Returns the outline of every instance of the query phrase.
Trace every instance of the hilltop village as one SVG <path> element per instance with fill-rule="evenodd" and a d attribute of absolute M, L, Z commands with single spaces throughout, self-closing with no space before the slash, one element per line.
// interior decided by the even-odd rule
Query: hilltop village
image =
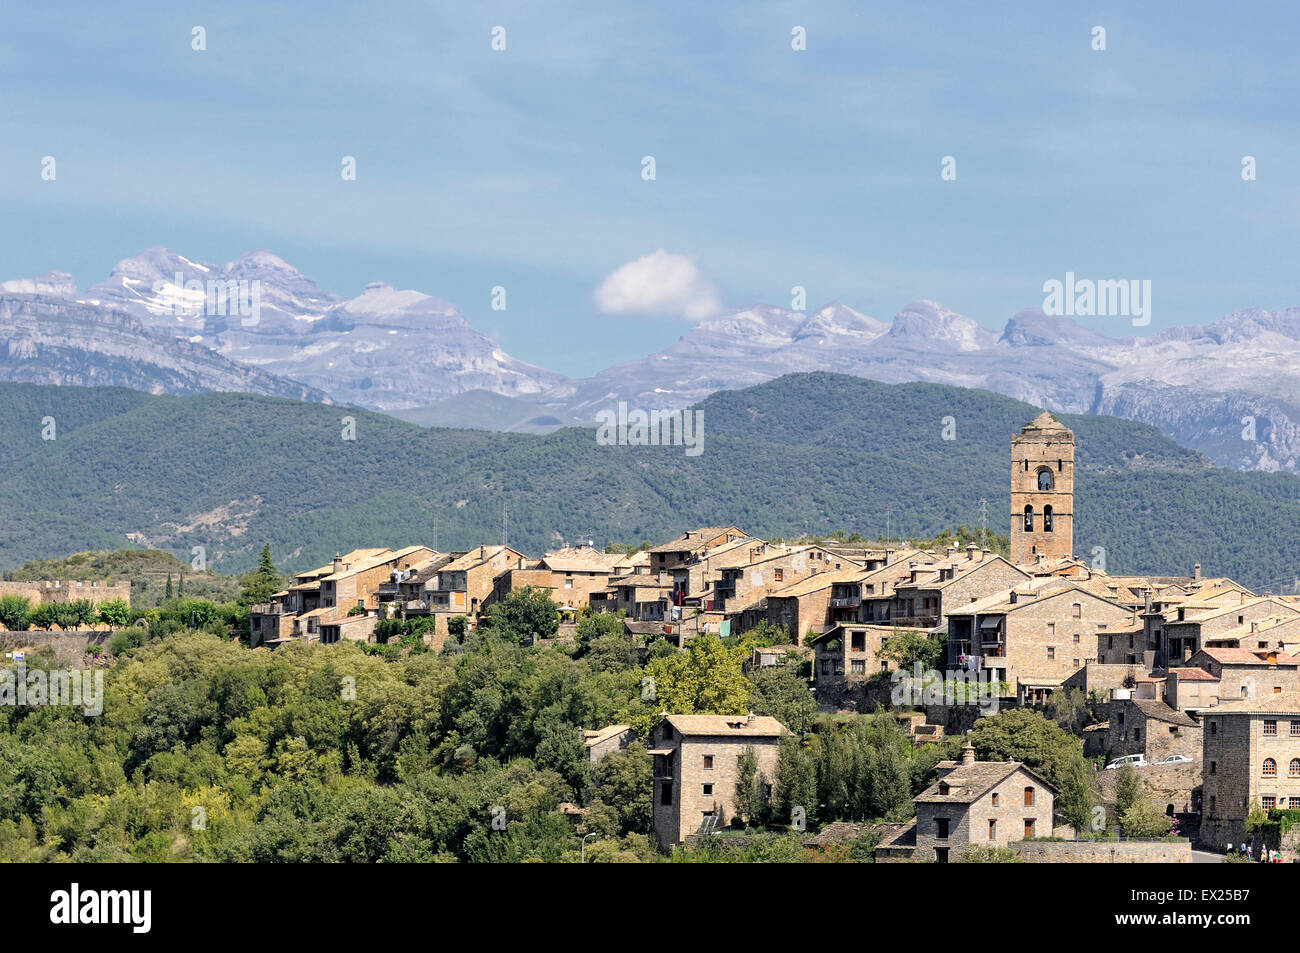
<path fill-rule="evenodd" d="M 1190 861 L 1193 851 L 1294 857 L 1297 843 L 1289 824 L 1300 809 L 1300 598 L 1252 592 L 1230 579 L 1204 575 L 1199 564 L 1182 576 L 1116 576 L 1074 554 L 1075 435 L 1045 412 L 1011 436 L 1009 550 L 1006 556 L 966 540 L 937 549 L 900 546 L 778 542 L 755 538 L 737 526 L 701 527 L 655 546 L 620 553 L 569 547 L 534 558 L 503 544 L 445 553 L 423 546 L 353 550 L 304 573 L 248 609 L 248 646 L 263 654 L 296 644 L 383 646 L 401 632 L 436 654 L 520 605 L 542 605 L 550 623 L 525 630 L 524 645 L 572 642 L 591 618 L 605 619 L 638 657 L 684 655 L 712 640 L 745 647 L 745 672 L 785 671 L 802 695 L 781 719 L 734 703 L 659 708 L 653 677 L 642 679 L 647 721 L 584 724 L 581 753 L 592 776 L 636 746 L 653 764 L 646 777 L 650 833 L 661 851 L 765 826 L 805 833 L 810 850 L 854 843 L 870 832 L 874 861 Z M 912 752 L 945 751 L 903 794 L 876 791 L 886 767 L 845 767 L 843 794 L 844 816 L 879 817 L 882 803 L 897 820 L 847 822 L 823 805 L 820 829 L 809 825 L 796 762 L 807 743 L 809 714 L 845 721 L 886 719 Z M 999 712 L 1024 734 L 1052 716 L 1090 777 L 1068 781 L 1027 757 L 991 756 L 1021 750 L 1014 729 L 999 743 L 990 727 Z M 71 585 L 6 583 L 39 600 L 68 600 Z M 561 807 L 581 832 L 592 803 L 586 794 Z M 833 788 L 821 766 L 806 791 Z M 1138 801 L 1156 817 L 1128 821 Z M 1098 800 L 1080 804 L 1080 788 L 1096 791 Z M 100 600 L 122 594 L 105 586 Z"/>

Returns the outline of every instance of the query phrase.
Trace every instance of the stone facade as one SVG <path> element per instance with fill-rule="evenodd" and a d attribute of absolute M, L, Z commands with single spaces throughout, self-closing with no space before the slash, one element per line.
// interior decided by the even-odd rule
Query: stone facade
<path fill-rule="evenodd" d="M 1191 842 L 1185 839 L 1167 841 L 1023 841 L 1009 846 L 1021 855 L 1022 862 L 1033 863 L 1192 863 Z"/>
<path fill-rule="evenodd" d="M 739 757 L 751 746 L 757 758 L 757 777 L 761 795 L 768 796 L 774 779 L 780 738 L 790 732 L 772 717 L 749 715 L 729 716 L 701 715 L 665 715 L 653 729 L 651 753 L 654 757 L 653 828 L 660 847 L 665 850 L 689 837 L 728 824 L 735 814 L 735 795 Z"/>
<path fill-rule="evenodd" d="M 1059 559 L 1071 557 L 1073 552 L 1074 435 L 1049 413 L 1043 412 L 1012 438 L 1010 559 L 1015 565 L 1031 565 L 1042 559 Z"/>
<path fill-rule="evenodd" d="M 1216 846 L 1243 841 L 1246 835 L 1244 823 L 1252 807 L 1266 810 L 1271 807 L 1300 809 L 1300 693 L 1291 692 L 1223 703 L 1202 713 L 1203 734 L 1201 841 Z"/>
<path fill-rule="evenodd" d="M 17 595 L 29 598 L 33 607 L 47 603 L 65 603 L 87 598 L 93 605 L 119 598 L 129 603 L 131 597 L 131 585 L 129 581 L 110 583 L 103 581 L 55 580 L 25 581 L 0 581 L 0 596 Z"/>
<path fill-rule="evenodd" d="M 1185 714 L 1158 700 L 1130 699 L 1111 702 L 1106 743 L 1108 758 L 1142 753 L 1150 765 L 1171 755 L 1185 755 L 1194 761 L 1200 758 L 1202 751 L 1202 726 Z"/>
<path fill-rule="evenodd" d="M 949 862 L 970 844 L 1003 847 L 1027 837 L 1051 836 L 1053 829 L 1054 788 L 1019 762 L 976 762 L 972 748 L 966 747 L 961 762 L 939 762 L 939 780 L 916 798 L 915 860 Z"/>

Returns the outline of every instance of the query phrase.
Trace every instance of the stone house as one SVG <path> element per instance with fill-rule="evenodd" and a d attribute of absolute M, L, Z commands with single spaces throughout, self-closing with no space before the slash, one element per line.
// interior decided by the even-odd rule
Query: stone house
<path fill-rule="evenodd" d="M 1149 764 L 1153 764 L 1171 755 L 1184 755 L 1194 760 L 1201 756 L 1201 726 L 1185 713 L 1171 707 L 1163 701 L 1153 699 L 1134 698 L 1111 702 L 1105 743 L 1109 758 L 1142 753 Z"/>
<path fill-rule="evenodd" d="M 908 565 L 909 577 L 894 587 L 893 609 L 890 618 L 895 624 L 911 627 L 932 628 L 943 623 L 948 610 L 964 606 L 1023 584 L 1032 577 L 999 555 L 978 550 L 973 543 L 966 547 L 965 555 L 960 555 L 955 547 L 950 547 L 944 560 L 929 562 L 912 561 Z"/>
<path fill-rule="evenodd" d="M 916 810 L 914 860 L 947 863 L 969 845 L 1005 847 L 1011 842 L 1034 837 L 1049 837 L 1053 834 L 1054 787 L 1020 762 L 978 762 L 972 747 L 963 748 L 961 762 L 939 762 L 939 779 L 914 799 Z"/>
<path fill-rule="evenodd" d="M 630 725 L 616 724 L 597 730 L 585 730 L 583 739 L 584 751 L 589 764 L 593 765 L 606 755 L 627 748 L 635 739 L 635 734 Z"/>
<path fill-rule="evenodd" d="M 898 666 L 879 655 L 891 636 L 903 630 L 894 626 L 881 626 L 856 623 L 845 623 L 836 626 L 813 641 L 813 671 L 814 687 L 818 703 L 840 707 L 847 695 L 879 673 L 893 671 Z"/>
<path fill-rule="evenodd" d="M 765 598 L 769 594 L 822 571 L 839 569 L 857 564 L 851 559 L 816 546 L 780 546 L 765 543 L 741 547 L 715 560 L 706 560 L 706 566 L 718 575 L 712 589 L 715 610 L 731 615 Z"/>
<path fill-rule="evenodd" d="M 1300 810 L 1300 692 L 1286 692 L 1228 701 L 1203 712 L 1202 800 L 1201 841 L 1216 846 L 1241 842 L 1246 838 L 1245 822 L 1252 807 L 1266 811 L 1275 808 Z"/>
<path fill-rule="evenodd" d="M 337 555 L 330 564 L 295 575 L 288 589 L 273 594 L 269 603 L 255 605 L 250 608 L 250 647 L 265 645 L 272 648 L 295 638 L 316 641 L 320 640 L 320 624 L 343 620 L 354 607 L 359 607 L 368 615 L 379 613 L 381 587 L 389 583 L 395 571 L 405 571 L 438 555 L 432 550 L 421 545 L 396 550 L 381 548 L 360 549 Z"/>
<path fill-rule="evenodd" d="M 653 729 L 651 752 L 654 758 L 653 827 L 659 846 L 665 850 L 691 836 L 725 826 L 734 816 L 739 757 L 751 747 L 757 759 L 756 777 L 761 797 L 769 797 L 775 774 L 780 738 L 790 733 L 779 721 L 768 716 L 750 715 L 664 715 Z"/>
<path fill-rule="evenodd" d="M 1021 703 L 1042 704 L 1048 695 L 1093 657 L 1099 633 L 1128 619 L 1130 612 L 1073 582 L 1054 578 L 1045 578 L 948 612 L 948 668 L 969 670 L 977 666 L 990 671 L 991 677 L 1012 687 Z"/>
<path fill-rule="evenodd" d="M 1254 650 L 1235 648 L 1206 647 L 1200 650 L 1190 657 L 1185 668 L 1199 668 L 1218 679 L 1217 698 L 1226 701 L 1261 697 L 1265 695 L 1300 691 L 1300 659 L 1274 649 Z"/>
<path fill-rule="evenodd" d="M 649 571 L 656 573 L 668 572 L 717 547 L 747 539 L 753 539 L 750 535 L 733 526 L 720 527 L 705 527 L 689 531 L 676 539 L 649 549 Z"/>
<path fill-rule="evenodd" d="M 767 596 L 763 613 L 767 621 L 786 630 L 792 641 L 803 643 L 806 633 L 821 634 L 838 624 L 833 619 L 832 601 L 837 586 L 842 590 L 856 585 L 867 574 L 859 566 L 818 573 L 773 592 Z M 748 626 L 742 621 L 742 628 Z"/>
<path fill-rule="evenodd" d="M 1177 667 L 1169 669 L 1166 674 L 1165 693 L 1165 700 L 1171 707 L 1196 717 L 1202 710 L 1216 706 L 1220 699 L 1220 678 L 1201 668 Z"/>
<path fill-rule="evenodd" d="M 1253 597 L 1242 591 L 1234 600 L 1229 596 L 1226 605 L 1206 607 L 1199 603 L 1190 603 L 1179 606 L 1162 624 L 1163 639 L 1156 638 L 1157 663 L 1171 666 L 1191 664 L 1191 658 L 1200 650 L 1209 646 L 1259 648 L 1251 639 L 1255 627 L 1266 622 L 1270 628 L 1284 621 L 1291 622 L 1300 621 L 1300 609 L 1275 597 Z"/>

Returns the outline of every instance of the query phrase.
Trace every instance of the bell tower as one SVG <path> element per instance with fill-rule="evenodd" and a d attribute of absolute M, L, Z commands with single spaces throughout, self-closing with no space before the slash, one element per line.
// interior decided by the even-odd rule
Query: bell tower
<path fill-rule="evenodd" d="M 1049 560 L 1073 556 L 1074 434 L 1045 410 L 1011 439 L 1011 507 L 1010 562 L 1023 566 L 1037 563 L 1040 555 Z"/>

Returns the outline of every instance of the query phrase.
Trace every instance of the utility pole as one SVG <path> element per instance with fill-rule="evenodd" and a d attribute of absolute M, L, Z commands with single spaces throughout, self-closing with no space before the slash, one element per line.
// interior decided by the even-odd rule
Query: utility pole
<path fill-rule="evenodd" d="M 981 550 L 987 549 L 986 540 L 987 504 L 987 499 L 981 499 L 980 504 L 981 526 Z"/>

